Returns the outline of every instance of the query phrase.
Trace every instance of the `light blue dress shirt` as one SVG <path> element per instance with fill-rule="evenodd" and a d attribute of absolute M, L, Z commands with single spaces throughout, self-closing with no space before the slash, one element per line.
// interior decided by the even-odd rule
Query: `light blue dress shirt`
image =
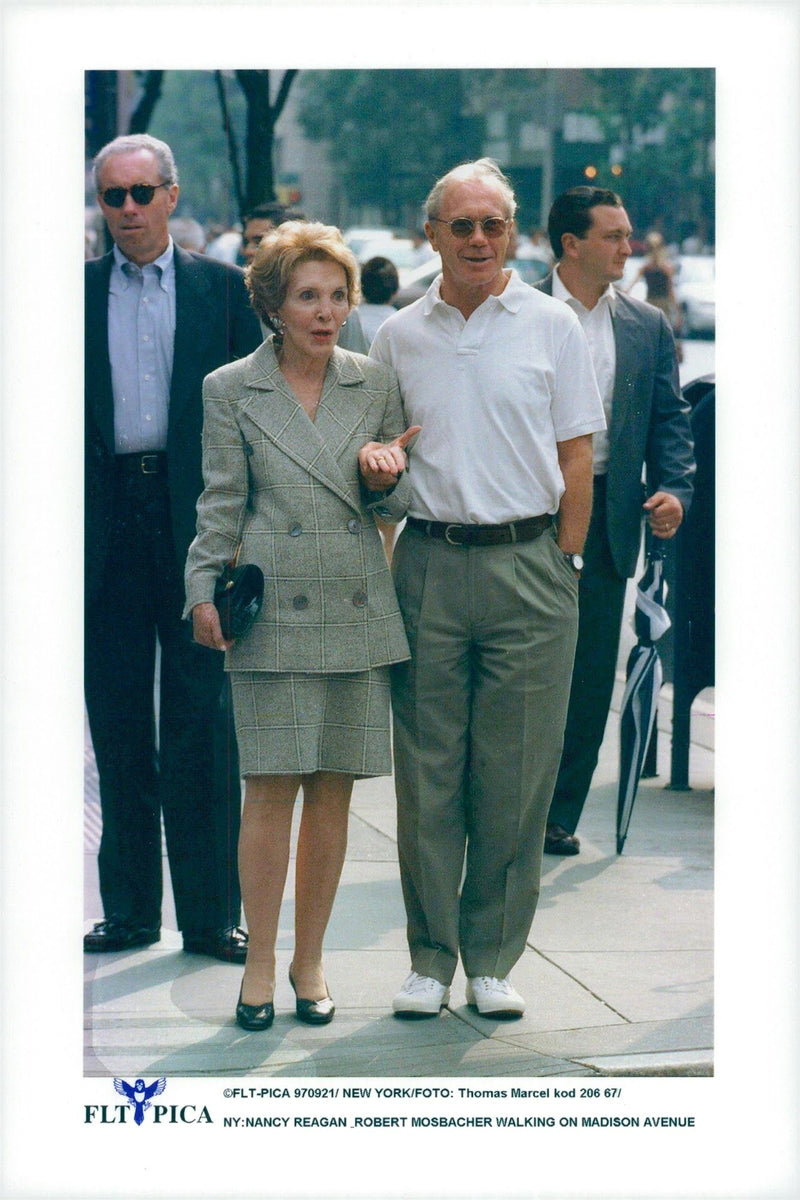
<path fill-rule="evenodd" d="M 175 284 L 174 247 L 171 238 L 167 249 L 159 258 L 141 268 L 127 259 L 115 244 L 113 251 L 114 259 L 110 279 L 108 305 L 109 348 L 114 406 L 115 448 L 118 454 L 160 451 L 166 450 L 169 402 L 175 331 Z"/>

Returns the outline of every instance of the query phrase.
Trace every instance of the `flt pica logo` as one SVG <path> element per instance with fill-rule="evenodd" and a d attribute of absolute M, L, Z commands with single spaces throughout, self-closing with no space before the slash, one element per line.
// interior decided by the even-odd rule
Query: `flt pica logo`
<path fill-rule="evenodd" d="M 161 1095 L 166 1088 L 166 1077 L 161 1077 L 147 1087 L 142 1079 L 137 1079 L 133 1087 L 124 1080 L 119 1078 L 114 1078 L 114 1087 L 119 1094 L 127 1098 L 128 1103 L 134 1110 L 134 1122 L 138 1125 L 143 1124 L 145 1111 L 152 1107 L 151 1101 L 153 1096 Z"/>
<path fill-rule="evenodd" d="M 142 1078 L 137 1078 L 132 1084 L 121 1078 L 113 1078 L 115 1091 L 126 1100 L 124 1104 L 85 1104 L 84 1124 L 126 1124 L 133 1113 L 133 1123 L 140 1127 L 145 1121 L 145 1114 L 152 1109 L 152 1124 L 214 1123 L 206 1106 L 153 1104 L 154 1098 L 163 1094 L 167 1082 L 165 1077 L 160 1077 L 147 1086 Z"/>

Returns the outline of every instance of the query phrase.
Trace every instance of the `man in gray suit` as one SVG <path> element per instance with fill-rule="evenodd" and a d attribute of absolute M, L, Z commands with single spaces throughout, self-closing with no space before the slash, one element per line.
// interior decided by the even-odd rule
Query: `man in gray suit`
<path fill-rule="evenodd" d="M 606 415 L 607 433 L 593 435 L 593 510 L 584 553 L 584 567 L 579 587 L 579 629 L 563 751 L 546 830 L 545 854 L 576 855 L 580 847 L 575 832 L 598 758 L 612 696 L 627 578 L 636 572 L 644 513 L 656 539 L 673 539 L 690 505 L 694 464 L 688 405 L 681 397 L 674 337 L 662 312 L 615 289 L 630 253 L 631 224 L 619 196 L 605 189 L 584 186 L 571 189 L 557 198 L 549 214 L 548 231 L 557 262 L 553 272 L 536 287 L 566 303 L 577 315 L 587 336 Z"/>
<path fill-rule="evenodd" d="M 222 364 L 252 352 L 261 343 L 259 323 L 249 304 L 241 270 L 174 246 L 167 225 L 178 199 L 177 173 L 170 147 L 146 134 L 116 139 L 101 150 L 94 163 L 98 200 L 114 242 L 113 252 L 85 264 L 85 696 L 99 776 L 103 827 L 98 866 L 105 919 L 84 935 L 84 950 L 97 954 L 154 944 L 160 937 L 162 889 L 161 818 L 163 813 L 173 895 L 184 951 L 242 962 L 248 940 L 238 924 L 241 905 L 235 857 L 241 800 L 237 751 L 228 712 L 221 655 L 195 643 L 182 619 L 184 562 L 196 525 L 196 502 L 203 488 L 201 450 L 203 378 Z M 162 648 L 157 738 L 154 685 L 156 639 Z"/>

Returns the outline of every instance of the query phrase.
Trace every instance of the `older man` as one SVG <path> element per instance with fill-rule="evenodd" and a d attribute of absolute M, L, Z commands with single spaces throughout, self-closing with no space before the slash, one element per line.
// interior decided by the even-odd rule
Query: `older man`
<path fill-rule="evenodd" d="M 580 622 L 563 752 L 548 821 L 544 849 L 549 855 L 579 854 L 580 844 L 575 833 L 597 762 L 612 697 L 627 577 L 635 573 L 645 515 L 655 539 L 673 539 L 689 506 L 695 469 L 688 403 L 681 397 L 675 341 L 664 313 L 615 289 L 630 254 L 631 223 L 618 195 L 605 189 L 580 185 L 558 196 L 549 214 L 549 233 L 557 264 L 552 274 L 536 286 L 573 310 L 587 334 L 607 419 L 608 433 L 593 439 L 593 512 L 586 547 L 586 568 L 580 582 Z"/>
<path fill-rule="evenodd" d="M 408 499 L 408 521 L 395 550 L 394 573 L 413 658 L 393 672 L 399 852 L 412 970 L 393 1003 L 398 1016 L 433 1016 L 447 1003 L 459 953 L 467 976 L 467 1001 L 485 1015 L 518 1018 L 526 1005 L 508 977 L 524 950 L 537 903 L 545 820 L 560 755 L 577 625 L 578 580 L 591 503 L 591 435 L 605 424 L 585 336 L 572 312 L 528 287 L 504 265 L 515 209 L 514 193 L 494 162 L 483 160 L 456 168 L 437 183 L 428 197 L 426 233 L 442 261 L 442 271 L 425 296 L 383 323 L 370 353 L 397 369 L 408 425 L 421 426 L 408 471 L 381 507 L 388 517 Z"/>
<path fill-rule="evenodd" d="M 246 936 L 238 926 L 240 907 L 236 855 L 241 797 L 236 746 L 227 712 L 222 656 L 194 643 L 182 618 L 183 567 L 196 522 L 196 501 L 203 488 L 201 449 L 203 377 L 221 364 L 251 352 L 261 342 L 259 324 L 249 304 L 240 270 L 174 246 L 167 225 L 178 199 L 178 176 L 169 146 L 146 135 L 118 138 L 99 151 L 94 166 L 98 200 L 115 245 L 109 255 L 86 263 L 85 433 L 85 696 L 99 775 L 103 827 L 98 863 L 104 917 L 83 938 L 88 952 L 118 951 L 151 944 L 160 938 L 162 893 L 161 820 L 163 816 L 175 908 L 185 951 L 241 962 L 246 956 Z M 154 699 L 155 642 L 161 649 L 158 716 Z"/>

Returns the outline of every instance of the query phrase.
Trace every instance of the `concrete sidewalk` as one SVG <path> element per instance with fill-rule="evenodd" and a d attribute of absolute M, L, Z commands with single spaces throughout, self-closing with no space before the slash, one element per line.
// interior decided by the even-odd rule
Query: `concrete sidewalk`
<path fill-rule="evenodd" d="M 391 1000 L 409 969 L 403 907 L 397 867 L 393 780 L 361 781 L 355 785 L 347 859 L 326 942 L 326 973 L 338 1010 L 331 1025 L 315 1029 L 296 1022 L 287 971 L 291 957 L 293 912 L 291 871 L 280 925 L 275 1024 L 267 1033 L 244 1033 L 232 1021 L 242 969 L 182 952 L 166 877 L 163 940 L 146 950 L 108 955 L 85 955 L 85 1075 L 92 1076 L 434 1077 L 712 1075 L 713 925 L 713 692 L 701 693 L 693 709 L 689 792 L 668 791 L 671 695 L 663 689 L 659 721 L 659 778 L 641 782 L 624 854 L 617 856 L 615 842 L 618 706 L 623 683 L 620 675 L 598 770 L 580 827 L 581 855 L 563 860 L 545 855 L 542 894 L 527 948 L 512 977 L 529 1004 L 523 1019 L 513 1022 L 486 1020 L 465 1005 L 463 974 L 456 975 L 450 1007 L 437 1019 L 409 1022 L 392 1017 Z M 86 850 L 86 928 L 102 915 L 97 889 L 96 855 L 100 828 L 92 750 L 87 735 Z"/>

